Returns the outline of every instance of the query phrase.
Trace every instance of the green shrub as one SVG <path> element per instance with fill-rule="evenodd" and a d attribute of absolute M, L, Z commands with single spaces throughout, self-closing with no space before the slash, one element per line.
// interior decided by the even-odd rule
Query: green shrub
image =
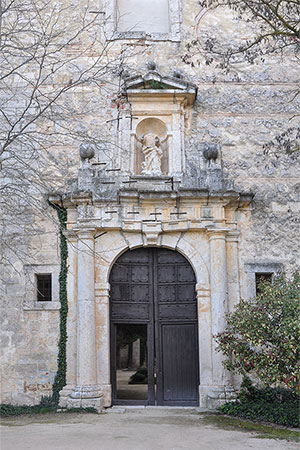
<path fill-rule="evenodd" d="M 18 416 L 22 415 L 41 414 L 52 413 L 57 411 L 57 405 L 55 405 L 50 397 L 43 397 L 47 399 L 37 405 L 30 406 L 24 405 L 19 406 L 8 404 L 0 404 L 0 417 Z M 71 413 L 97 413 L 96 409 L 92 407 L 85 408 L 72 408 L 64 410 L 62 412 Z"/>
<path fill-rule="evenodd" d="M 300 274 L 296 272 L 291 280 L 282 275 L 275 277 L 272 283 L 264 281 L 260 286 L 260 294 L 250 301 L 242 301 L 236 306 L 234 311 L 227 315 L 227 326 L 224 332 L 216 336 L 219 351 L 221 351 L 229 358 L 223 363 L 228 370 L 237 372 L 243 375 L 252 374 L 266 386 L 280 386 L 295 392 L 300 390 L 300 357 L 299 346 L 300 324 Z"/>
<path fill-rule="evenodd" d="M 19 406 L 8 404 L 1 404 L 0 407 L 0 417 L 17 416 L 21 415 L 36 414 L 43 414 L 51 412 L 55 412 L 57 408 L 58 407 L 54 405 L 45 407 L 47 406 L 36 405 L 32 406 L 24 405 Z"/>
<path fill-rule="evenodd" d="M 236 402 L 230 402 L 220 407 L 219 411 L 225 414 L 236 416 L 257 421 L 263 421 L 275 423 L 281 425 L 292 427 L 300 427 L 299 404 L 299 395 L 290 390 L 279 388 L 271 388 L 269 387 L 260 389 L 253 386 L 247 378 L 242 385 L 241 392 Z"/>

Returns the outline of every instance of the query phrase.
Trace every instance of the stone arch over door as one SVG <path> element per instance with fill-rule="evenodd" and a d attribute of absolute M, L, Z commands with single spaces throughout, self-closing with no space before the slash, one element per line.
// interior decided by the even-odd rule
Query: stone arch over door
<path fill-rule="evenodd" d="M 183 255 L 176 251 L 160 247 L 148 247 L 128 250 L 116 260 L 111 270 L 109 280 L 111 289 L 110 293 L 111 367 L 112 395 L 114 404 L 134 403 L 182 406 L 199 405 L 199 370 L 198 327 L 196 285 L 196 278 L 193 268 Z M 116 349 L 119 336 L 118 330 L 130 327 L 147 328 L 147 358 L 145 362 L 148 372 L 148 395 L 144 398 L 128 398 L 128 392 L 124 395 L 124 385 L 122 392 L 117 386 L 117 372 Z"/>
<path fill-rule="evenodd" d="M 206 232 L 191 232 L 183 233 L 176 231 L 169 233 L 162 233 L 157 241 L 157 247 L 163 247 L 178 251 L 187 259 L 193 268 L 196 275 L 197 282 L 196 286 L 198 315 L 199 361 L 200 385 L 200 393 L 199 406 L 207 407 L 207 395 L 216 384 L 213 378 L 214 359 L 220 355 L 218 353 L 215 357 L 212 348 L 213 343 L 212 332 L 212 311 L 210 273 L 210 241 Z M 103 235 L 96 240 L 96 262 L 95 294 L 96 306 L 96 322 L 97 371 L 99 383 L 102 387 L 105 406 L 110 406 L 112 397 L 111 390 L 110 345 L 110 324 L 109 299 L 110 289 L 109 278 L 113 265 L 126 250 L 145 246 L 145 236 L 141 233 L 128 232 L 115 230 Z"/>

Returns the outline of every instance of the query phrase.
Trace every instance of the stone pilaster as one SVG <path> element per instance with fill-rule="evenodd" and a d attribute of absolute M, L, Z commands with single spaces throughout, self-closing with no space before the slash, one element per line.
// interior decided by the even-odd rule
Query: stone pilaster
<path fill-rule="evenodd" d="M 77 284 L 77 304 L 76 351 L 77 357 L 72 360 L 72 353 L 67 355 L 67 360 L 71 360 L 71 367 L 68 382 L 72 382 L 72 385 L 68 384 L 61 394 L 60 406 L 65 407 L 93 407 L 100 411 L 103 405 L 103 400 L 101 391 L 97 381 L 97 368 L 95 318 L 95 309 L 94 256 L 94 230 L 85 229 L 77 232 L 78 241 L 77 245 L 78 253 Z M 72 372 L 76 358 L 76 381 Z M 74 345 L 73 339 L 71 345 L 67 350 L 72 352 Z"/>
<path fill-rule="evenodd" d="M 78 233 L 78 290 L 77 311 L 78 315 L 77 330 L 77 384 L 81 386 L 92 386 L 97 384 L 96 366 L 95 335 L 95 306 L 94 283 L 94 238 L 92 230 L 85 230 Z"/>
<path fill-rule="evenodd" d="M 224 330 L 225 324 L 225 315 L 228 309 L 227 302 L 227 273 L 226 250 L 226 231 L 222 230 L 209 231 L 210 251 L 210 271 L 211 293 L 211 322 L 212 336 L 215 336 Z M 213 357 L 213 384 L 216 386 L 223 386 L 225 381 L 224 370 L 222 363 L 223 358 L 221 353 L 216 351 L 216 343 L 214 338 L 212 343 Z"/>
<path fill-rule="evenodd" d="M 96 303 L 96 352 L 98 356 L 98 365 L 97 369 L 98 377 L 98 381 L 101 387 L 101 391 L 103 395 L 103 403 L 105 407 L 109 407 L 111 404 L 111 395 L 112 391 L 110 377 L 110 332 L 109 334 L 110 327 L 109 304 L 109 283 L 102 282 L 97 285 L 96 283 L 96 295 L 95 299 Z"/>
<path fill-rule="evenodd" d="M 229 312 L 233 311 L 235 305 L 239 302 L 240 298 L 239 275 L 238 246 L 239 242 L 239 238 L 240 232 L 237 230 L 232 230 L 226 235 L 227 251 L 227 267 L 228 289 L 228 310 Z"/>
<path fill-rule="evenodd" d="M 228 288 L 228 312 L 232 312 L 235 306 L 240 300 L 240 287 L 239 264 L 239 238 L 240 232 L 235 229 L 230 230 L 226 237 L 227 251 L 227 266 Z M 241 376 L 237 374 L 228 373 L 228 379 L 230 383 L 234 386 L 239 386 L 241 381 Z"/>
<path fill-rule="evenodd" d="M 206 343 L 211 341 L 211 308 L 210 289 L 198 283 L 196 287 L 198 309 L 199 337 L 199 355 L 200 375 L 199 398 L 199 407 L 206 407 L 207 392 L 211 391 L 213 370 L 212 351 L 211 346 Z"/>
<path fill-rule="evenodd" d="M 68 245 L 68 273 L 67 277 L 68 297 L 67 335 L 66 351 L 67 365 L 67 375 L 66 373 L 67 386 L 76 384 L 76 364 L 77 342 L 77 323 L 76 325 L 77 317 L 77 260 L 78 254 L 77 249 L 78 242 L 76 233 L 71 232 L 65 232 Z"/>
<path fill-rule="evenodd" d="M 214 336 L 223 331 L 225 327 L 225 315 L 228 311 L 228 299 L 227 266 L 226 243 L 226 237 L 228 230 L 224 229 L 215 229 L 208 232 L 210 244 L 210 273 L 211 295 L 211 322 L 212 344 L 212 386 L 207 395 L 207 408 L 214 409 L 227 401 L 235 398 L 235 393 L 230 382 L 229 374 L 224 368 L 222 363 L 224 359 L 223 353 L 215 351 L 217 346 Z"/>

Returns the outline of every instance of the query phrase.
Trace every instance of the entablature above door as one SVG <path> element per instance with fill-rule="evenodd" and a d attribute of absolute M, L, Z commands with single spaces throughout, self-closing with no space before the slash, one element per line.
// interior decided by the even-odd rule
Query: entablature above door
<path fill-rule="evenodd" d="M 241 194 L 234 192 L 216 193 L 210 196 L 207 191 L 190 191 L 140 192 L 133 190 L 122 190 L 117 197 L 108 199 L 95 198 L 79 193 L 68 198 L 62 199 L 51 197 L 51 201 L 62 204 L 68 209 L 68 218 L 67 229 L 76 231 L 88 226 L 98 230 L 119 230 L 134 233 L 142 233 L 146 236 L 145 245 L 156 245 L 158 236 L 164 233 L 171 233 L 175 231 L 184 231 L 207 232 L 213 230 L 224 230 L 224 232 L 235 231 L 239 229 L 239 214 L 250 209 L 252 198 L 251 194 Z"/>

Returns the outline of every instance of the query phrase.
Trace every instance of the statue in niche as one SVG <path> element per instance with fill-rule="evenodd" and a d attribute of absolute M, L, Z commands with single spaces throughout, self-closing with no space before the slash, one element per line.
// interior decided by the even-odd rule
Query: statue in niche
<path fill-rule="evenodd" d="M 142 149 L 144 156 L 144 162 L 142 162 L 142 169 L 141 173 L 145 175 L 158 175 L 158 176 L 162 175 L 161 161 L 163 153 L 161 148 L 161 144 L 167 140 L 167 137 L 161 140 L 158 136 L 152 133 L 144 133 L 139 139 L 137 136 L 137 140 L 142 144 Z"/>

